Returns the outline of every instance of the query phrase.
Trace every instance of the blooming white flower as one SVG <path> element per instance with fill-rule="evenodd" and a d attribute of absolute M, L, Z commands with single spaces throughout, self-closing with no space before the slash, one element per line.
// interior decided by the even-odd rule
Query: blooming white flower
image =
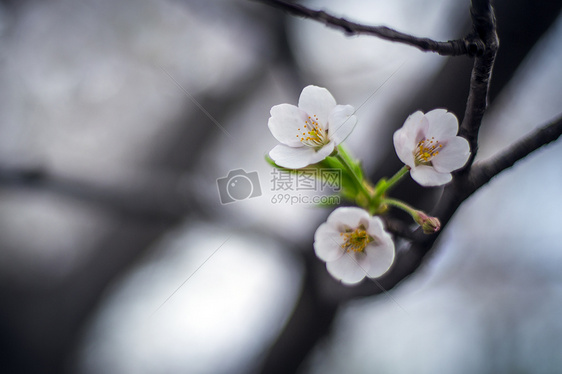
<path fill-rule="evenodd" d="M 462 137 L 456 136 L 458 131 L 458 122 L 455 115 L 443 109 L 435 109 L 425 114 L 419 110 L 408 117 L 402 128 L 396 131 L 393 137 L 395 149 L 400 160 L 411 168 L 410 172 L 413 179 L 421 185 L 426 186 L 436 186 L 448 183 L 452 180 L 451 172 L 460 168 L 467 162 L 470 154 L 470 149 L 468 141 Z"/>
<path fill-rule="evenodd" d="M 323 160 L 333 152 L 336 146 L 344 140 L 352 131 L 357 121 L 354 115 L 354 108 L 349 105 L 337 105 L 334 98 L 327 89 L 310 85 L 303 89 L 298 102 L 298 107 L 290 104 L 282 104 L 272 107 L 268 126 L 273 135 L 282 144 L 275 146 L 268 155 L 280 166 L 293 169 L 298 169 Z"/>
<path fill-rule="evenodd" d="M 355 207 L 341 207 L 332 212 L 325 223 L 321 224 L 315 234 L 314 248 L 317 256 L 327 263 L 326 268 L 332 276 L 346 284 L 354 284 L 359 282 L 366 276 L 373 278 L 380 277 L 389 269 L 393 262 L 395 255 L 395 248 L 391 236 L 384 230 L 381 218 L 370 216 L 365 210 Z"/>

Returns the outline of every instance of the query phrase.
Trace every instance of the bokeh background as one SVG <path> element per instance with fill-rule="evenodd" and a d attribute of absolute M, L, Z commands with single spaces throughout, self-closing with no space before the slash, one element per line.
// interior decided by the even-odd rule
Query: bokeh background
<path fill-rule="evenodd" d="M 312 21 L 293 18 L 258 2 L 233 0 L 93 0 L 7 1 L 0 1 L 0 373 L 292 373 L 297 365 L 300 373 L 558 373 L 562 367 L 562 250 L 560 243 L 562 199 L 562 142 L 546 146 L 494 179 L 462 205 L 422 268 L 387 294 L 355 299 L 330 308 L 331 318 L 306 347 L 300 346 L 310 327 L 304 319 L 281 361 L 271 360 L 279 347 L 273 344 L 303 304 L 311 283 L 329 293 L 340 286 L 326 276 L 323 265 L 311 255 L 314 230 L 330 211 L 307 204 L 272 203 L 276 192 L 264 156 L 276 143 L 266 126 L 271 106 L 286 102 L 295 104 L 304 85 L 326 86 L 339 102 L 355 106 L 360 123 L 345 144 L 373 176 L 389 175 L 399 168 L 390 137 L 412 111 L 445 107 L 462 119 L 472 61 L 469 57 L 446 58 L 366 36 L 350 37 Z M 562 112 L 562 2 L 533 3 L 522 0 L 496 0 L 501 45 L 490 91 L 490 106 L 483 125 L 478 159 L 486 158 Z M 460 38 L 470 30 L 469 1 L 447 0 L 347 1 L 317 0 L 304 3 L 359 22 L 389 26 L 402 31 L 441 40 Z M 263 195 L 222 205 L 216 181 L 236 169 L 257 173 Z M 423 191 L 407 180 L 396 194 L 429 210 L 440 190 Z M 324 318 L 321 306 L 304 307 Z"/>

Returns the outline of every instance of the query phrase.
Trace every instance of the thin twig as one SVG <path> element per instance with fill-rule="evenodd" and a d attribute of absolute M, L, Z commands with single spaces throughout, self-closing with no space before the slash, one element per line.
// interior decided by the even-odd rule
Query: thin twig
<path fill-rule="evenodd" d="M 263 3 L 286 11 L 291 14 L 310 19 L 323 23 L 327 26 L 342 30 L 348 35 L 357 35 L 361 34 L 372 35 L 385 40 L 401 43 L 416 47 L 425 52 L 434 52 L 444 56 L 453 56 L 466 55 L 473 56 L 480 55 L 483 51 L 483 45 L 477 42 L 471 37 L 443 42 L 437 41 L 427 38 L 421 38 L 409 34 L 403 33 L 385 26 L 373 26 L 365 25 L 349 21 L 343 18 L 336 17 L 324 11 L 313 10 L 304 6 L 281 0 L 255 0 Z"/>

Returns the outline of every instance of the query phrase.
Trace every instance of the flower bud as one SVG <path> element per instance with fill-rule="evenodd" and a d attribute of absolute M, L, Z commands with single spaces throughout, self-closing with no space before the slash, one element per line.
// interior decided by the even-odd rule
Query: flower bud
<path fill-rule="evenodd" d="M 437 217 L 431 217 L 421 211 L 416 211 L 414 216 L 414 220 L 421 226 L 424 233 L 430 235 L 428 234 L 433 234 L 439 231 L 441 227 L 441 223 Z"/>

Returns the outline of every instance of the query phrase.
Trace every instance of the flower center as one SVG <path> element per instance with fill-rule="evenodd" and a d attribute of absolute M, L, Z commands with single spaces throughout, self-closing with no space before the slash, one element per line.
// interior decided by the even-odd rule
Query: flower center
<path fill-rule="evenodd" d="M 444 146 L 437 141 L 433 137 L 429 139 L 424 139 L 418 143 L 414 154 L 415 160 L 416 165 L 431 165 L 431 161 L 437 154 L 438 156 L 440 149 Z"/>
<path fill-rule="evenodd" d="M 326 144 L 330 142 L 328 137 L 327 130 L 324 130 L 320 124 L 317 116 L 313 115 L 308 117 L 302 129 L 298 127 L 298 134 L 295 136 L 301 139 L 299 140 L 306 146 L 318 149 L 321 148 Z"/>
<path fill-rule="evenodd" d="M 350 230 L 345 232 L 340 233 L 344 240 L 343 244 L 340 246 L 347 252 L 362 252 L 368 244 L 374 240 L 373 238 L 369 236 L 362 225 L 353 231 Z"/>

